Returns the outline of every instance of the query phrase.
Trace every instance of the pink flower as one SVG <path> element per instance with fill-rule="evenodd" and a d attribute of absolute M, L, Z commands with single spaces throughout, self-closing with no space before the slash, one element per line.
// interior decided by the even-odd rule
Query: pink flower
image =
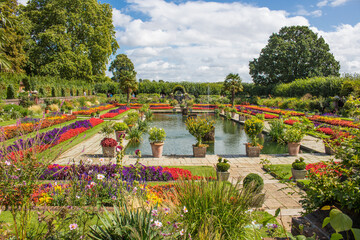
<path fill-rule="evenodd" d="M 116 152 L 121 152 L 123 148 L 122 147 L 121 145 L 120 145 L 116 147 Z"/>
<path fill-rule="evenodd" d="M 78 228 L 78 225 L 75 223 L 69 225 L 70 230 L 74 230 Z"/>
<path fill-rule="evenodd" d="M 141 152 L 140 149 L 136 149 L 138 150 L 135 150 L 135 156 L 136 154 L 139 158 L 141 156 Z"/>

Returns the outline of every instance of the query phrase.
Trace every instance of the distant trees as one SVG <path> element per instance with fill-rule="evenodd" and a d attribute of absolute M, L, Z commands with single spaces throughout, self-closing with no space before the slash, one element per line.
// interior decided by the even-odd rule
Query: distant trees
<path fill-rule="evenodd" d="M 116 56 L 116 57 L 111 63 L 109 69 L 113 74 L 113 80 L 119 82 L 120 84 L 120 88 L 123 92 L 127 94 L 127 103 L 131 102 L 130 101 L 130 94 L 138 89 L 138 84 L 136 80 L 136 73 L 134 70 L 134 66 L 131 60 L 124 54 L 120 54 Z"/>
<path fill-rule="evenodd" d="M 30 0 L 27 6 L 23 9 L 22 13 L 25 18 L 29 20 L 29 30 L 30 38 L 26 48 L 29 58 L 25 69 L 28 74 L 57 76 L 68 79 L 76 78 L 89 80 L 94 76 L 104 76 L 109 57 L 116 52 L 119 47 L 116 41 L 114 27 L 112 21 L 112 7 L 108 4 L 102 4 L 95 0 Z"/>
<path fill-rule="evenodd" d="M 237 74 L 231 73 L 227 75 L 225 79 L 223 89 L 224 87 L 224 91 L 226 91 L 230 92 L 231 96 L 231 101 L 233 107 L 234 105 L 235 94 L 244 90 L 242 85 L 240 76 Z"/>
<path fill-rule="evenodd" d="M 339 76 L 340 65 L 331 53 L 328 45 L 322 37 L 318 37 L 315 33 L 306 26 L 292 26 L 290 27 L 284 27 L 277 33 L 272 34 L 269 39 L 268 43 L 261 51 L 259 58 L 255 59 L 249 63 L 250 70 L 250 74 L 256 84 L 267 85 L 292 82 L 296 79 L 303 79 L 308 77 L 323 76 L 331 76 L 329 75 Z"/>

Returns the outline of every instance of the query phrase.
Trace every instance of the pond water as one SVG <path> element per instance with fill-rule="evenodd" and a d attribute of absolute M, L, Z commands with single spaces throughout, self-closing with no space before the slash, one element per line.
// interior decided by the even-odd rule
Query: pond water
<path fill-rule="evenodd" d="M 163 155 L 192 155 L 192 145 L 196 143 L 196 139 L 187 131 L 185 123 L 186 117 L 175 113 L 154 113 L 154 119 L 150 124 L 150 126 L 156 126 L 164 129 L 166 133 L 166 139 L 164 144 Z M 237 155 L 241 154 L 245 155 L 245 143 L 249 142 L 249 139 L 246 134 L 242 125 L 231 120 L 227 120 L 221 117 L 217 117 L 213 114 L 198 114 L 198 117 L 206 117 L 215 121 L 215 143 L 208 143 L 207 154 L 230 154 Z M 288 152 L 286 145 L 281 145 L 271 141 L 265 136 L 265 138 L 260 139 L 263 145 L 262 154 L 279 154 Z M 136 144 L 129 144 L 126 150 L 126 154 L 133 154 L 136 149 L 140 149 L 143 155 L 152 155 L 151 148 L 148 138 L 148 134 L 143 134 L 143 142 Z"/>

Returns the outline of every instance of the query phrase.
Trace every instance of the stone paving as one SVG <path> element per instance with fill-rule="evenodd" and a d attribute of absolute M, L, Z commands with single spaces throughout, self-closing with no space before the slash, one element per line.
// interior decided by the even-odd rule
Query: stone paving
<path fill-rule="evenodd" d="M 278 181 L 264 171 L 260 163 L 262 159 L 267 159 L 273 164 L 290 164 L 296 159 L 300 157 L 304 158 L 306 163 L 313 163 L 321 161 L 326 161 L 334 157 L 321 153 L 308 153 L 297 156 L 290 156 L 287 154 L 267 155 L 263 154 L 256 158 L 250 158 L 243 155 L 208 155 L 204 158 L 195 158 L 191 156 L 164 156 L 161 158 L 154 158 L 151 156 L 143 156 L 140 162 L 145 165 L 149 165 L 156 166 L 160 165 L 175 166 L 215 166 L 219 156 L 226 158 L 231 162 L 230 174 L 230 181 L 234 182 L 245 177 L 249 173 L 258 173 L 264 180 L 264 190 L 266 197 L 263 207 L 268 212 L 273 214 L 277 208 L 281 207 L 284 224 L 288 230 L 292 216 L 298 216 L 302 210 L 301 206 L 299 203 L 301 190 L 295 186 L 292 190 L 289 186 Z M 81 160 L 92 159 L 94 164 L 99 162 L 99 158 L 103 158 L 100 142 L 103 137 L 101 134 L 97 134 L 89 139 L 79 144 L 61 155 L 55 163 L 60 164 L 67 164 L 71 162 L 79 163 Z M 124 164 L 128 165 L 136 163 L 136 157 L 127 155 L 124 159 Z M 315 138 L 309 136 L 309 146 L 320 149 L 321 147 Z M 115 158 L 104 158 L 109 162 L 115 162 Z"/>

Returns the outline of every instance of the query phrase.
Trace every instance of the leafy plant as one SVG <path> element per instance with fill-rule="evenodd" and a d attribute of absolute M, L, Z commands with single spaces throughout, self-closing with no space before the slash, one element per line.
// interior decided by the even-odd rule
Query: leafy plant
<path fill-rule="evenodd" d="M 134 128 L 131 128 L 128 132 L 126 139 L 130 140 L 131 142 L 138 143 L 142 141 L 142 134 L 143 132 L 138 128 L 136 127 L 132 127 Z"/>
<path fill-rule="evenodd" d="M 284 135 L 284 141 L 288 143 L 300 143 L 303 138 L 304 138 L 305 134 L 302 130 L 302 129 L 294 127 L 289 128 L 291 129 L 287 129 Z"/>
<path fill-rule="evenodd" d="M 128 129 L 128 127 L 126 123 L 122 122 L 118 122 L 113 125 L 113 129 L 116 131 L 124 131 Z"/>
<path fill-rule="evenodd" d="M 254 186 L 253 190 L 256 192 L 261 192 L 264 186 L 264 183 L 262 177 L 255 173 L 250 173 L 244 178 L 243 183 L 244 188 L 248 187 L 251 184 L 255 185 Z"/>
<path fill-rule="evenodd" d="M 186 121 L 186 127 L 190 134 L 194 136 L 196 138 L 197 142 L 195 145 L 196 146 L 202 146 L 202 137 L 203 139 L 205 135 L 213 129 L 214 122 L 206 119 L 200 118 L 196 118 L 188 117 Z"/>
<path fill-rule="evenodd" d="M 300 158 L 295 160 L 292 164 L 292 168 L 296 170 L 304 170 L 306 167 L 306 163 L 304 162 L 304 158 L 300 157 Z"/>
<path fill-rule="evenodd" d="M 108 122 L 109 123 L 107 123 L 102 127 L 100 132 L 107 138 L 109 138 L 109 137 L 113 132 L 113 124 Z"/>
<path fill-rule="evenodd" d="M 160 128 L 152 127 L 149 131 L 149 141 L 152 143 L 157 143 L 164 142 L 166 137 L 166 134 L 164 129 Z"/>
<path fill-rule="evenodd" d="M 284 123 L 282 119 L 275 119 L 270 122 L 270 129 L 269 136 L 273 139 L 271 140 L 276 141 L 279 143 L 283 143 L 284 141 L 284 133 L 285 128 L 286 128 Z"/>
<path fill-rule="evenodd" d="M 216 168 L 218 172 L 227 172 L 229 170 L 230 166 L 230 164 L 229 164 L 227 159 L 224 159 L 220 157 L 218 159 L 218 163 L 216 164 Z"/>

